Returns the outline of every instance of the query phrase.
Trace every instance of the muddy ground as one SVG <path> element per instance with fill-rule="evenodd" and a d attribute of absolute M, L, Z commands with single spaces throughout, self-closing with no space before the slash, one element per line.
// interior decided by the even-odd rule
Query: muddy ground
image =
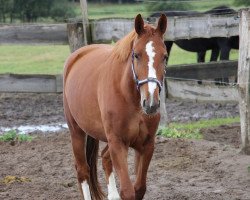
<path fill-rule="evenodd" d="M 160 137 L 156 137 L 156 146 L 154 155 L 149 169 L 148 178 L 148 188 L 144 199 L 151 200 L 161 199 L 182 200 L 188 199 L 193 200 L 221 200 L 250 200 L 250 156 L 242 155 L 239 151 L 239 135 L 240 131 L 239 124 L 215 128 L 202 130 L 204 136 L 203 140 L 168 139 Z M 0 199 L 25 199 L 29 200 L 40 199 L 52 200 L 61 199 L 80 199 L 77 187 L 69 134 L 67 130 L 54 133 L 49 134 L 45 133 L 35 132 L 36 138 L 32 142 L 18 143 L 0 143 Z M 62 104 L 62 96 L 53 94 L 0 94 L 0 126 L 6 127 L 10 127 L 22 125 L 36 125 L 43 124 L 64 123 Z M 238 116 L 238 104 L 215 104 L 197 103 L 174 101 L 168 101 L 167 108 L 169 115 L 169 121 L 190 121 L 217 117 Z M 106 188 L 100 163 L 99 161 L 99 178 L 105 192 Z M 132 179 L 134 180 L 133 169 L 133 152 L 131 151 L 129 159 L 129 163 Z M 13 179 L 12 183 L 5 183 Z"/>

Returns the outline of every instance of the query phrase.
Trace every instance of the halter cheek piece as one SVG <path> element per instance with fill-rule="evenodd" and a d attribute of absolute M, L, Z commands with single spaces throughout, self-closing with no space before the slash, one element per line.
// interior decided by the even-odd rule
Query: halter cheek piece
<path fill-rule="evenodd" d="M 162 88 L 162 84 L 157 78 L 149 77 L 145 79 L 141 80 L 139 80 L 135 72 L 134 65 L 134 51 L 132 51 L 132 66 L 131 64 L 132 69 L 133 77 L 135 81 L 137 88 L 138 92 L 140 90 L 140 86 L 144 84 L 149 82 L 153 82 L 156 83 L 159 88 L 159 93 L 161 92 Z"/>

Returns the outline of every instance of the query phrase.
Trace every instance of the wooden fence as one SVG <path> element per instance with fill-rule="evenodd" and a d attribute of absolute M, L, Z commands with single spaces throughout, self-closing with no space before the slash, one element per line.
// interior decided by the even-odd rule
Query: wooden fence
<path fill-rule="evenodd" d="M 203 37 L 203 38 L 218 37 L 227 37 L 234 36 L 239 34 L 239 19 L 238 14 L 218 15 L 211 15 L 204 15 L 188 17 L 187 16 L 183 17 L 180 16 L 176 17 L 168 17 L 168 27 L 165 36 L 165 40 L 172 40 L 196 38 Z M 47 43 L 63 44 L 68 43 L 67 33 L 69 35 L 69 39 L 76 37 L 78 42 L 84 38 L 82 21 L 78 20 L 69 20 L 67 24 L 15 24 L 17 25 L 0 24 L 0 44 L 15 43 L 27 44 L 28 43 L 34 43 L 38 44 Z M 89 25 L 90 32 L 89 43 L 109 43 L 113 41 L 116 41 L 124 36 L 133 29 L 133 19 L 115 18 L 106 18 L 108 19 L 90 20 Z M 151 18 L 150 23 L 154 24 L 156 18 Z M 72 31 L 76 33 L 72 35 Z"/>
<path fill-rule="evenodd" d="M 223 86 L 224 85 L 215 85 L 214 80 L 215 78 L 226 77 L 237 77 L 237 73 L 238 61 L 222 61 L 220 62 L 213 62 L 200 64 L 200 63 L 188 65 L 181 65 L 168 67 L 166 71 L 167 87 L 167 97 L 169 98 L 200 101 L 227 102 L 238 102 L 238 92 L 237 88 L 234 83 Z M 197 80 L 203 80 L 202 84 L 198 84 Z"/>
<path fill-rule="evenodd" d="M 192 65 L 174 66 L 167 68 L 167 90 L 169 98 L 182 98 L 196 100 L 217 101 L 237 101 L 237 93 L 235 87 L 227 87 L 204 84 L 200 85 L 190 81 L 186 82 L 179 80 L 179 78 L 190 79 L 211 79 L 216 77 L 219 71 L 220 77 L 237 76 L 237 62 L 223 62 L 221 63 L 198 64 Z M 4 25 L 0 26 L 0 44 L 8 43 L 35 44 L 45 44 L 49 43 L 58 44 L 69 43 L 72 52 L 73 51 L 83 46 L 85 36 L 82 22 L 78 20 L 69 20 L 67 24 L 38 24 Z M 166 40 L 186 39 L 200 37 L 214 37 L 222 36 L 227 37 L 239 34 L 239 19 L 238 14 L 229 14 L 227 15 L 204 15 L 188 17 L 169 17 L 167 31 L 165 35 Z M 89 34 L 87 39 L 89 43 L 96 43 L 116 41 L 133 29 L 133 19 L 123 19 L 119 18 L 113 19 L 107 19 L 91 20 L 89 23 Z M 0 76 L 0 81 L 6 82 L 8 76 L 10 79 L 9 83 L 13 83 L 8 85 L 8 92 L 22 92 L 25 90 L 19 87 L 13 86 L 15 82 L 19 82 L 22 86 L 20 75 L 16 81 L 14 75 Z M 59 91 L 50 88 L 50 84 L 38 90 L 44 92 Z M 24 91 L 29 92 L 33 92 L 34 90 L 29 87 Z M 155 23 L 155 18 L 150 18 L 151 23 Z M 0 87 L 0 90 L 5 91 L 4 87 Z M 203 91 L 203 93 L 195 91 L 197 90 Z M 27 75 L 22 77 L 26 79 Z M 35 75 L 34 80 L 37 78 Z M 228 93 L 233 95 L 227 95 Z"/>
<path fill-rule="evenodd" d="M 242 150 L 250 155 L 250 117 L 248 113 L 250 113 L 250 83 L 249 79 L 250 75 L 250 52 L 250 9 L 240 11 L 241 15 L 230 14 L 225 16 L 217 15 L 208 15 L 193 17 L 168 17 L 168 29 L 164 39 L 168 40 L 189 39 L 194 38 L 227 37 L 240 35 L 240 58 L 238 63 L 239 67 L 238 77 L 239 87 L 239 96 L 238 91 L 235 87 L 229 88 L 209 85 L 209 87 L 205 84 L 198 86 L 190 82 L 186 82 L 179 80 L 184 77 L 189 78 L 196 77 L 193 79 L 209 78 L 217 78 L 212 73 L 211 67 L 215 69 L 216 75 L 218 74 L 219 67 L 222 67 L 220 72 L 224 78 L 229 74 L 235 75 L 237 70 L 237 62 L 232 62 L 216 64 L 211 64 L 200 66 L 177 66 L 168 69 L 167 73 L 173 75 L 167 78 L 167 87 L 169 96 L 173 96 L 177 94 L 177 89 L 179 92 L 179 98 L 193 98 L 196 100 L 216 100 L 220 96 L 225 100 L 239 100 L 241 120 L 241 126 Z M 84 36 L 83 25 L 79 22 L 71 22 L 67 24 L 68 35 L 71 51 L 83 46 L 84 40 L 88 39 L 90 43 L 96 43 L 116 41 L 133 29 L 133 20 L 129 19 L 102 19 L 98 20 L 90 21 L 87 32 Z M 0 27 L 0 44 L 15 41 L 15 43 L 33 43 L 29 38 L 30 30 L 26 33 L 25 25 L 22 27 L 15 27 L 11 30 L 3 26 Z M 1 90 L 10 89 L 7 91 L 13 91 L 11 87 L 15 88 L 19 85 L 16 80 L 22 81 L 25 87 L 19 90 L 27 92 L 26 88 L 32 88 L 30 83 L 33 78 L 26 76 L 23 77 L 14 75 L 5 75 L 0 77 L 0 82 L 4 80 L 4 85 Z M 62 87 L 62 82 L 61 77 L 41 77 L 36 77 L 36 81 L 40 82 L 40 88 L 53 87 L 49 92 L 60 92 Z M 32 40 L 39 43 L 49 43 L 53 40 L 56 43 L 65 43 L 65 26 L 61 25 L 61 31 L 62 37 L 57 37 L 53 39 L 44 39 L 46 28 L 40 28 L 40 32 L 35 32 L 38 39 Z M 55 37 L 53 26 L 47 29 L 50 30 L 49 37 Z M 213 91 L 212 94 L 205 93 L 205 91 Z M 41 93 L 46 90 L 40 90 Z M 224 74 L 225 67 L 227 70 Z M 45 82 L 42 78 L 46 78 Z M 212 89 L 216 87 L 216 91 Z M 34 91 L 34 88 L 29 91 Z"/>
<path fill-rule="evenodd" d="M 17 92 L 38 93 L 51 93 L 62 92 L 63 83 L 62 79 L 62 75 L 28 75 L 8 74 L 3 74 L 1 75 L 0 76 L 0 91 L 3 92 Z"/>
<path fill-rule="evenodd" d="M 15 24 L 17 25 L 9 24 L 3 24 L 1 25 L 0 26 L 0 44 L 68 44 L 67 28 L 67 24 Z"/>
<path fill-rule="evenodd" d="M 213 79 L 218 76 L 218 74 L 222 77 L 227 77 L 232 76 L 237 77 L 237 61 L 225 61 L 221 62 L 217 62 L 200 64 L 184 65 L 178 65 L 172 66 L 167 68 L 166 73 L 167 86 L 166 90 L 168 98 L 175 99 L 180 99 L 200 101 L 229 102 L 238 102 L 238 94 L 237 87 L 233 86 L 227 86 L 215 85 L 212 81 L 212 83 L 203 82 L 203 84 L 199 84 L 194 80 L 205 79 Z M 0 92 L 36 92 L 45 93 L 62 92 L 62 75 L 26 75 L 8 74 L 0 75 Z"/>

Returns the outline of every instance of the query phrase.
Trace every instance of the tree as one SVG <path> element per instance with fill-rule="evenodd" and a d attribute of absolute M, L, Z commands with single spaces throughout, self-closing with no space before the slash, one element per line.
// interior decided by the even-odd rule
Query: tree
<path fill-rule="evenodd" d="M 72 7 L 72 2 L 68 0 L 41 0 L 43 1 L 37 0 L 0 0 L 0 22 L 4 22 L 16 20 L 23 22 L 33 22 L 37 21 L 38 18 L 46 18 L 50 17 L 55 20 L 58 21 L 62 21 L 66 18 L 75 16 L 75 11 Z"/>
<path fill-rule="evenodd" d="M 13 0 L 0 0 L 0 22 L 4 22 L 5 23 L 7 19 L 7 18 L 11 17 L 8 15 L 10 15 L 13 5 Z"/>
<path fill-rule="evenodd" d="M 70 4 L 68 0 L 53 0 L 53 4 L 50 11 L 50 17 L 51 17 L 56 21 L 62 21 L 68 18 L 76 16 L 75 11 L 72 6 L 72 4 Z"/>
<path fill-rule="evenodd" d="M 20 19 L 21 21 L 28 22 L 33 22 L 37 20 L 39 16 L 40 17 L 45 17 L 49 15 L 49 13 L 50 9 L 53 4 L 53 1 L 49 0 L 37 1 L 39 0 L 14 0 L 14 4 L 12 12 L 15 17 Z"/>

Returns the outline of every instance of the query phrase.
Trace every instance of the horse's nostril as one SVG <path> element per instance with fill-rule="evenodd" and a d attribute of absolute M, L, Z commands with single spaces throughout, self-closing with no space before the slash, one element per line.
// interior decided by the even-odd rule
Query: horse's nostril
<path fill-rule="evenodd" d="M 159 108 L 160 106 L 160 101 L 159 99 L 158 106 Z"/>
<path fill-rule="evenodd" d="M 143 103 L 143 107 L 147 106 L 146 105 L 146 100 L 144 98 Z"/>

